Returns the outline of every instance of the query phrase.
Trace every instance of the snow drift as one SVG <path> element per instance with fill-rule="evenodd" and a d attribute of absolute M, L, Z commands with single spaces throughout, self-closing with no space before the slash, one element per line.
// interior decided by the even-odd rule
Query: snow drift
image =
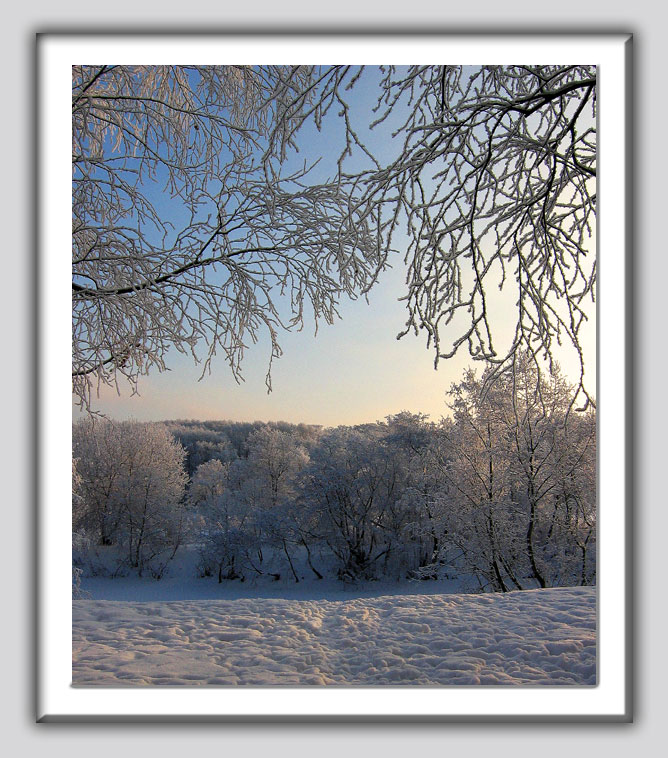
<path fill-rule="evenodd" d="M 592 586 L 477 595 L 401 595 L 335 600 L 305 600 L 270 598 L 145 602 L 73 600 L 73 685 L 596 685 L 596 590 Z"/>

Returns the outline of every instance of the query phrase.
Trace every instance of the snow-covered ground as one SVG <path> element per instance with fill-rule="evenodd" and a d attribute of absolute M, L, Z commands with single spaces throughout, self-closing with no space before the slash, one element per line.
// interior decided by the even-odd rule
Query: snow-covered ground
<path fill-rule="evenodd" d="M 334 600 L 402 594 L 439 594 L 464 593 L 476 589 L 476 583 L 472 580 L 442 578 L 435 581 L 394 580 L 386 578 L 366 582 L 346 583 L 336 579 L 335 571 L 319 556 L 317 564 L 324 574 L 323 579 L 317 579 L 306 563 L 305 554 L 296 551 L 293 561 L 300 579 L 299 583 L 295 582 L 287 566 L 273 560 L 268 549 L 264 553 L 270 556 L 265 570 L 279 572 L 281 577 L 277 582 L 269 572 L 260 577 L 249 573 L 244 581 L 235 580 L 219 583 L 215 577 L 202 577 L 198 575 L 198 551 L 195 545 L 185 545 L 179 550 L 175 559 L 169 562 L 167 570 L 159 582 L 149 576 L 140 577 L 132 573 L 112 579 L 104 569 L 99 576 L 91 576 L 90 570 L 85 569 L 80 586 L 87 597 L 98 600 L 149 601 L 238 599 L 243 598 L 279 598 L 299 600 Z M 106 568 L 114 563 L 104 551 L 112 552 L 112 548 L 96 548 L 100 553 L 98 565 Z"/>
<path fill-rule="evenodd" d="M 536 590 L 503 594 L 398 594 L 310 599 L 302 597 L 250 597 L 140 601 L 83 599 L 73 601 L 73 684 L 78 685 L 338 685 L 594 685 L 596 681 L 596 596 L 595 587 Z M 92 581 L 85 588 L 99 598 L 99 587 Z"/>

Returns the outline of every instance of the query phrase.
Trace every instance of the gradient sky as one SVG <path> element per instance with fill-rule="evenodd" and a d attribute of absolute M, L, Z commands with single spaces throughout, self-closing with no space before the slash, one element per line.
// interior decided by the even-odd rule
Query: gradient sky
<path fill-rule="evenodd" d="M 202 369 L 189 358 L 172 350 L 167 360 L 169 371 L 140 378 L 138 395 L 132 395 L 128 384 L 121 384 L 119 395 L 115 388 L 103 387 L 91 407 L 115 419 L 161 420 L 172 419 L 215 419 L 301 422 L 331 426 L 375 421 L 403 410 L 426 413 L 435 421 L 448 413 L 445 396 L 452 382 L 460 380 L 463 370 L 474 362 L 464 351 L 434 368 L 434 351 L 426 348 L 426 336 L 409 334 L 397 341 L 396 334 L 403 330 L 407 316 L 404 304 L 397 300 L 405 293 L 405 272 L 399 256 L 369 295 L 369 303 L 363 300 L 341 302 L 339 309 L 342 319 L 330 326 L 321 323 L 316 337 L 312 320 L 299 332 L 279 334 L 283 356 L 272 365 L 272 392 L 268 395 L 265 380 L 271 348 L 266 334 L 256 345 L 250 345 L 243 362 L 244 383 L 237 384 L 223 358 L 213 360 L 210 374 L 200 379 Z M 338 155 L 331 133 L 326 133 L 327 149 L 317 143 L 324 138 L 313 131 L 302 133 L 300 160 L 316 158 L 326 149 L 329 155 Z M 591 371 L 588 387 L 595 390 L 595 325 L 592 319 L 584 339 L 587 371 Z M 578 374 L 575 352 L 564 350 L 557 356 L 565 373 L 574 381 Z M 496 323 L 502 333 L 510 334 L 514 310 L 502 305 Z M 368 109 L 375 87 L 360 87 L 356 95 L 359 107 Z M 385 147 L 374 133 L 374 151 Z M 77 406 L 72 405 L 75 418 L 81 414 Z M 324 177 L 325 165 L 316 171 Z"/>

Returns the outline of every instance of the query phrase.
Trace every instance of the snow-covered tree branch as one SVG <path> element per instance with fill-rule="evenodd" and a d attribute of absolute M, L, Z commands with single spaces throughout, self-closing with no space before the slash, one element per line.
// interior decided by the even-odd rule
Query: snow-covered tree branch
<path fill-rule="evenodd" d="M 424 329 L 439 361 L 451 357 L 462 347 L 476 360 L 491 362 L 501 369 L 521 351 L 552 361 L 557 346 L 565 342 L 578 353 L 581 370 L 578 389 L 591 401 L 584 377 L 584 359 L 580 338 L 583 324 L 593 314 L 596 274 L 595 239 L 596 201 L 596 67 L 570 66 L 413 66 L 407 69 L 386 67 L 380 87 L 376 125 L 391 124 L 401 148 L 397 157 L 383 166 L 348 177 L 363 198 L 354 209 L 369 218 L 381 215 L 381 235 L 387 257 L 405 232 L 409 240 L 404 255 L 408 270 L 406 302 L 409 315 L 404 333 Z M 515 311 L 514 333 L 504 336 L 498 326 L 501 314 Z"/>
<path fill-rule="evenodd" d="M 317 319 L 333 322 L 340 295 L 356 296 L 370 287 L 378 271 L 377 245 L 366 220 L 352 211 L 347 196 L 337 183 L 308 183 L 309 167 L 303 164 L 286 173 L 281 165 L 297 128 L 309 112 L 312 89 L 319 85 L 315 70 L 295 67 L 171 67 L 77 66 L 73 68 L 73 390 L 85 406 L 96 382 L 111 384 L 122 374 L 133 383 L 152 368 L 165 369 L 166 352 L 173 347 L 198 359 L 197 347 L 205 344 L 204 368 L 220 350 L 238 379 L 245 349 L 265 328 L 271 337 L 270 361 L 281 354 L 277 336 L 281 328 L 301 328 L 307 307 Z"/>
<path fill-rule="evenodd" d="M 207 368 L 219 350 L 238 379 L 245 349 L 266 329 L 271 339 L 267 386 L 273 358 L 280 356 L 279 331 L 303 326 L 307 311 L 329 323 L 336 317 L 339 298 L 367 293 L 384 267 L 403 258 L 407 271 L 405 332 L 424 330 L 437 362 L 462 350 L 503 370 L 520 351 L 550 362 L 564 342 L 576 352 L 581 366 L 578 388 L 588 402 L 594 399 L 585 379 L 581 336 L 595 297 L 596 135 L 596 68 L 585 66 L 412 66 L 408 67 L 172 66 L 84 66 L 73 66 L 73 389 L 85 407 L 96 383 L 114 384 L 120 374 L 133 382 L 153 368 L 165 370 L 168 349 L 189 352 Z M 323 169 L 296 159 L 319 129 L 327 135 Z M 504 335 L 496 316 L 514 312 L 514 327 Z M 376 93 L 373 110 L 368 93 Z"/>

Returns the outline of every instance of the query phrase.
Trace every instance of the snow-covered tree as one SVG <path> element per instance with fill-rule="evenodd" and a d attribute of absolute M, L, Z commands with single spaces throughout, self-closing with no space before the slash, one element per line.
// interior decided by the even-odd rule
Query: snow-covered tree
<path fill-rule="evenodd" d="M 243 577 L 247 571 L 257 574 L 270 574 L 276 578 L 288 570 L 295 580 L 299 580 L 293 561 L 292 551 L 297 544 L 303 545 L 303 537 L 298 528 L 299 519 L 295 509 L 296 479 L 308 460 L 308 455 L 296 436 L 269 425 L 262 425 L 249 434 L 246 444 L 247 456 L 224 465 L 217 460 L 208 461 L 196 470 L 190 489 L 190 501 L 198 515 L 203 573 L 217 573 L 219 580 Z"/>
<path fill-rule="evenodd" d="M 291 552 L 296 542 L 300 541 L 298 535 L 298 518 L 294 506 L 298 476 L 309 460 L 308 453 L 294 434 L 266 425 L 252 433 L 248 439 L 248 457 L 245 463 L 246 491 L 252 490 L 255 542 L 273 549 L 275 565 L 268 570 L 277 575 L 288 571 L 296 581 L 300 581 L 294 566 Z"/>
<path fill-rule="evenodd" d="M 72 460 L 72 513 L 73 525 L 81 520 L 83 509 L 83 500 L 80 494 L 82 479 L 77 467 L 77 459 L 73 457 Z"/>
<path fill-rule="evenodd" d="M 248 443 L 249 453 L 248 457 L 249 473 L 260 486 L 262 493 L 262 504 L 264 508 L 275 508 L 282 500 L 294 495 L 295 475 L 308 463 L 308 454 L 294 435 L 266 426 L 249 435 Z"/>
<path fill-rule="evenodd" d="M 83 515 L 83 500 L 80 495 L 79 491 L 81 484 L 81 477 L 77 469 L 77 462 L 74 457 L 72 460 L 72 522 L 73 526 L 72 535 L 72 598 L 79 598 L 83 596 L 83 592 L 81 588 L 81 580 L 83 572 L 82 568 L 77 564 L 78 558 L 78 549 L 86 536 L 77 534 L 74 527 L 81 519 Z"/>
<path fill-rule="evenodd" d="M 401 483 L 397 489 L 398 498 L 393 507 L 399 518 L 394 520 L 400 526 L 395 537 L 402 565 L 408 575 L 417 578 L 439 578 L 447 558 L 447 524 L 446 511 L 449 505 L 447 480 L 443 475 L 443 470 L 450 462 L 450 436 L 444 433 L 444 428 L 453 426 L 448 420 L 437 424 L 428 421 L 425 415 L 404 412 L 387 418 L 387 432 L 384 439 L 386 454 L 394 456 Z"/>
<path fill-rule="evenodd" d="M 451 404 L 455 423 L 447 430 L 452 462 L 442 470 L 448 486 L 448 497 L 454 506 L 448 509 L 448 526 L 449 538 L 459 552 L 458 565 L 481 580 L 484 586 L 499 591 L 522 588 L 517 575 L 516 559 L 519 539 L 516 528 L 517 514 L 512 495 L 511 465 L 512 461 L 512 447 L 499 403 L 506 403 L 505 389 L 495 383 L 485 394 L 482 382 L 477 379 L 473 371 L 467 371 L 461 383 L 453 385 L 451 392 Z"/>
<path fill-rule="evenodd" d="M 189 490 L 189 502 L 194 511 L 194 532 L 199 548 L 199 570 L 202 575 L 216 575 L 219 581 L 237 578 L 243 570 L 242 561 L 242 552 L 247 543 L 247 536 L 244 529 L 247 514 L 239 500 L 230 489 L 230 464 L 222 464 L 218 459 L 212 459 L 200 465 L 195 472 Z"/>
<path fill-rule="evenodd" d="M 397 463 L 382 447 L 383 426 L 363 428 L 340 427 L 324 433 L 311 453 L 311 462 L 305 473 L 302 486 L 302 500 L 315 516 L 318 534 L 337 560 L 339 577 L 346 579 L 370 578 L 383 573 L 398 545 L 394 538 L 401 529 L 394 506 L 399 490 Z"/>
<path fill-rule="evenodd" d="M 183 500 L 186 478 L 183 466 L 185 452 L 163 425 L 131 421 L 117 422 L 95 418 L 87 418 L 75 423 L 73 430 L 73 453 L 76 458 L 80 484 L 78 491 L 82 504 L 74 525 L 75 529 L 85 529 L 96 544 L 105 546 L 116 545 L 119 559 L 123 565 L 136 569 L 140 575 L 148 568 L 159 575 L 180 544 L 183 530 Z"/>
<path fill-rule="evenodd" d="M 499 590 L 593 582 L 595 570 L 594 552 L 596 515 L 595 452 L 595 417 L 593 411 L 576 412 L 572 407 L 576 389 L 568 385 L 556 368 L 552 373 L 538 371 L 530 355 L 522 354 L 514 367 L 506 370 L 490 384 L 485 375 L 479 378 L 469 370 L 462 381 L 451 388 L 451 401 L 455 423 L 450 432 L 452 463 L 442 471 L 450 487 L 449 539 L 461 552 L 460 566 L 477 576 L 483 586 Z"/>
<path fill-rule="evenodd" d="M 549 376 L 539 373 L 528 356 L 522 356 L 515 371 L 506 373 L 503 383 L 512 393 L 513 405 L 508 421 L 512 437 L 516 486 L 515 497 L 526 518 L 526 549 L 533 577 L 541 587 L 562 583 L 570 583 L 587 575 L 587 543 L 595 541 L 596 463 L 595 416 L 590 412 L 579 413 L 572 411 L 573 391 L 557 369 Z M 584 541 L 584 555 L 575 547 L 580 538 Z"/>
<path fill-rule="evenodd" d="M 194 474 L 189 489 L 189 500 L 191 505 L 197 509 L 202 509 L 218 502 L 225 490 L 229 465 L 224 465 L 219 459 L 212 459 L 199 465 Z"/>

